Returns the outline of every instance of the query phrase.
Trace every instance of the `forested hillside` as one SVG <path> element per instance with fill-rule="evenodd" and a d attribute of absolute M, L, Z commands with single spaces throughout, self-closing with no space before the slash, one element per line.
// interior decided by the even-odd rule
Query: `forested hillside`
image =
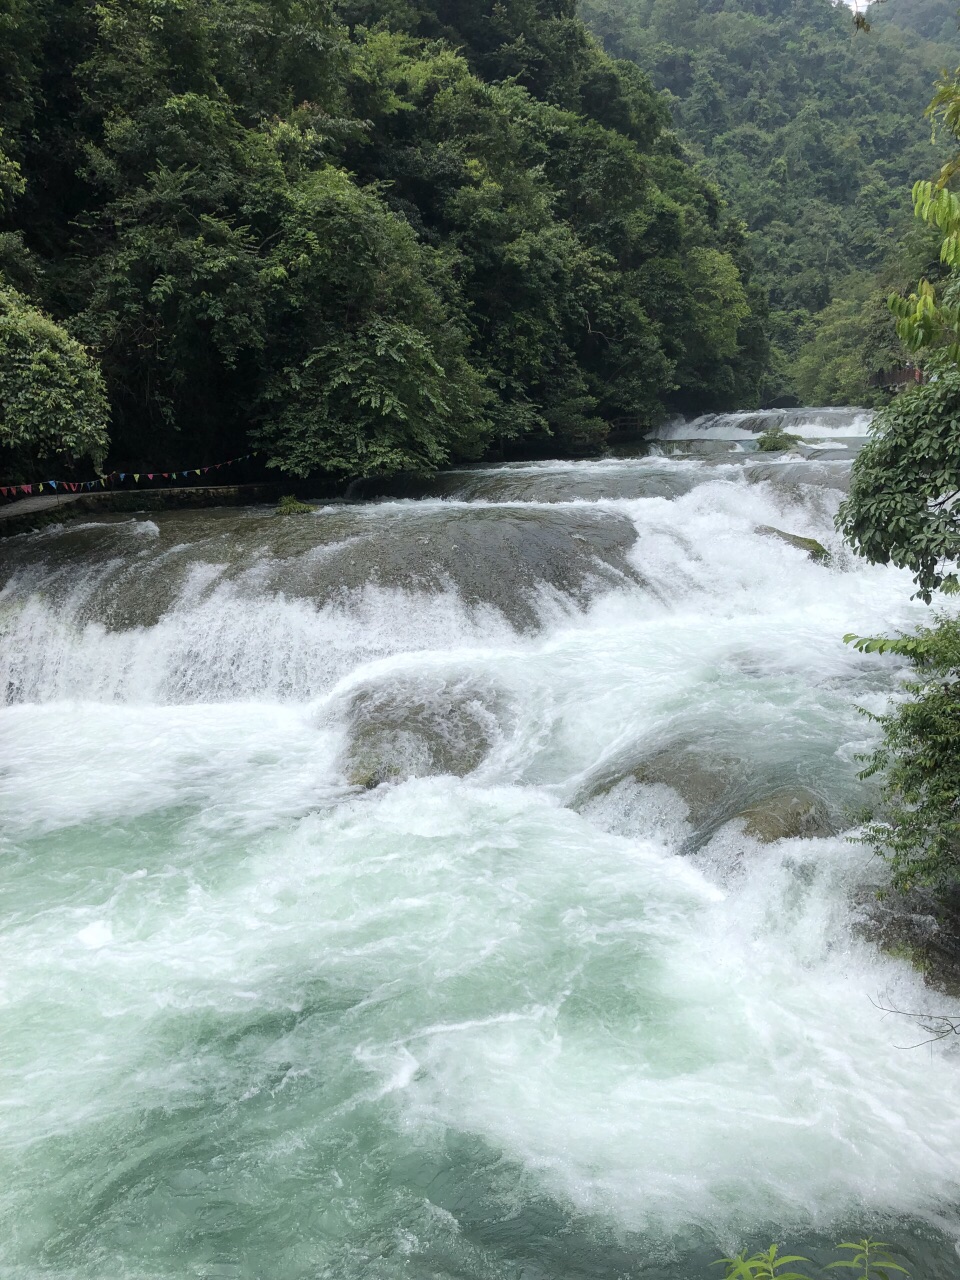
<path fill-rule="evenodd" d="M 847 6 L 824 0 L 583 0 L 583 13 L 610 53 L 637 62 L 667 94 L 677 130 L 750 228 L 759 278 L 770 291 L 775 376 L 766 394 L 793 391 L 807 401 L 862 399 L 868 373 L 901 356 L 883 299 L 890 290 L 915 279 L 934 250 L 932 238 L 913 229 L 909 193 L 914 181 L 935 171 L 946 152 L 933 145 L 924 112 L 938 71 L 959 59 L 954 0 L 894 0 L 870 10 L 871 31 L 856 32 Z"/>
<path fill-rule="evenodd" d="M 580 451 L 597 446 L 615 419 L 755 402 L 766 354 L 760 294 L 750 281 L 741 228 L 726 215 L 716 189 L 692 170 L 669 131 L 666 107 L 635 66 L 606 57 L 566 0 L 412 4 L 311 0 L 0 0 L 0 185 L 3 201 L 0 267 L 0 464 L 7 478 L 24 475 L 44 457 L 103 456 L 108 429 L 113 466 L 183 466 L 253 445 L 288 472 L 363 475 L 432 467 L 494 448 Z"/>

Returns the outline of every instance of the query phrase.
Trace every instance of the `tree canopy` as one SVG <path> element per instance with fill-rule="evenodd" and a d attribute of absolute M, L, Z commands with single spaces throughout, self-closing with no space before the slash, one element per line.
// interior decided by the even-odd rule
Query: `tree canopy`
<path fill-rule="evenodd" d="M 678 132 L 750 230 L 758 280 L 769 292 L 773 361 L 764 397 L 787 395 L 830 403 L 877 401 L 868 380 L 894 358 L 905 358 L 882 306 L 887 294 L 921 274 L 937 253 L 932 238 L 910 233 L 909 186 L 918 177 L 936 172 L 946 153 L 932 142 L 923 115 L 937 73 L 960 58 L 954 0 L 888 0 L 871 13 L 870 35 L 855 32 L 848 7 L 825 0 L 583 0 L 583 14 L 611 54 L 634 60 L 667 95 Z M 869 318 L 865 323 L 842 300 L 854 298 Z"/>
<path fill-rule="evenodd" d="M 902 342 L 925 361 L 926 382 L 903 393 L 877 415 L 870 440 L 854 462 L 850 492 L 840 510 L 839 525 L 854 547 L 873 562 L 892 562 L 913 572 L 922 598 L 929 602 L 935 590 L 960 588 L 956 562 L 960 557 L 960 378 L 957 362 L 960 354 L 960 200 L 950 189 L 960 165 L 960 152 L 944 163 L 938 181 L 919 180 L 913 188 L 915 215 L 935 232 L 940 244 L 940 263 L 946 275 L 940 280 L 922 279 L 907 297 L 895 292 L 888 299 Z M 960 139 L 960 72 L 941 80 L 927 112 L 957 144 Z"/>
<path fill-rule="evenodd" d="M 0 0 L 0 278 L 48 314 L 99 362 L 109 404 L 113 465 L 164 467 L 257 444 L 272 463 L 298 474 L 366 475 L 432 467 L 497 449 L 594 450 L 617 418 L 650 423 L 667 412 L 756 404 L 767 355 L 762 292 L 752 280 L 742 225 L 728 214 L 717 189 L 686 161 L 657 92 L 635 65 L 605 55 L 566 0 L 281 0 Z"/>
<path fill-rule="evenodd" d="M 935 363 L 935 381 L 903 392 L 877 417 L 872 436 L 855 461 L 849 494 L 840 511 L 841 528 L 856 550 L 874 563 L 893 563 L 914 573 L 921 597 L 929 602 L 933 591 L 947 584 L 955 587 L 959 582 L 952 562 L 960 556 L 960 526 L 955 505 L 960 495 L 960 372 L 953 363 Z"/>
<path fill-rule="evenodd" d="M 954 595 L 960 588 L 960 373 L 960 309 L 957 305 L 960 267 L 960 204 L 951 189 L 960 166 L 959 152 L 946 161 L 937 181 L 922 179 L 913 187 L 915 213 L 940 239 L 941 279 L 923 278 L 908 297 L 894 291 L 889 300 L 902 342 L 924 361 L 926 380 L 901 394 L 876 415 L 871 438 L 854 462 L 850 491 L 839 512 L 838 524 L 856 550 L 875 563 L 891 562 L 912 572 L 921 598 L 929 603 L 937 589 Z M 880 775 L 880 809 L 863 831 L 863 839 L 891 864 L 894 886 L 903 890 L 926 884 L 942 895 L 955 895 L 960 873 L 960 620 L 942 613 L 932 627 L 921 628 L 912 636 L 868 638 L 847 636 L 862 652 L 898 652 L 913 668 L 902 698 L 876 719 L 883 735 L 862 776 Z M 960 71 L 941 79 L 928 112 L 955 144 L 960 138 Z"/>

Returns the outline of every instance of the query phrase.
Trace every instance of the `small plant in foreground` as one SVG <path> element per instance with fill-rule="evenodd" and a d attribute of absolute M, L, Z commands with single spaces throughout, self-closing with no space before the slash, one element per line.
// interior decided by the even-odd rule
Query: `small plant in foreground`
<path fill-rule="evenodd" d="M 748 1258 L 745 1251 L 735 1257 L 718 1259 L 714 1265 L 726 1265 L 725 1280 L 809 1280 L 808 1276 L 795 1271 L 786 1271 L 782 1269 L 795 1263 L 810 1262 L 807 1258 L 797 1255 L 779 1255 L 777 1245 L 771 1245 L 767 1251 L 758 1252 Z"/>
<path fill-rule="evenodd" d="M 813 1265 L 809 1259 L 799 1255 L 779 1255 L 777 1245 L 772 1245 L 765 1251 L 760 1251 L 748 1257 L 745 1251 L 735 1257 L 718 1259 L 715 1265 L 725 1265 L 724 1280 L 812 1280 L 808 1274 L 785 1269 L 799 1263 Z M 855 1280 L 896 1280 L 894 1273 L 905 1276 L 909 1274 L 904 1267 L 894 1261 L 887 1244 L 870 1238 L 864 1238 L 856 1242 L 842 1242 L 835 1247 L 852 1255 L 828 1264 L 826 1270 L 843 1269 L 856 1273 Z"/>
<path fill-rule="evenodd" d="M 853 1252 L 853 1257 L 836 1261 L 828 1265 L 827 1270 L 839 1268 L 851 1270 L 857 1273 L 857 1280 L 892 1280 L 892 1272 L 909 1275 L 905 1268 L 894 1261 L 885 1242 L 865 1238 L 855 1243 L 846 1242 L 836 1245 L 837 1249 Z"/>

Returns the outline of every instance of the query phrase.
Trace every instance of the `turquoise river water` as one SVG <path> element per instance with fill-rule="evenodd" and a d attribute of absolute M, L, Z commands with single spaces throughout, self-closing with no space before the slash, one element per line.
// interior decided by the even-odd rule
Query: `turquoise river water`
<path fill-rule="evenodd" d="M 261 508 L 102 518 L 8 540 L 0 580 L 0 1277 L 18 1280 L 156 1280 L 190 1276 L 275 1280 L 698 1280 L 718 1254 L 779 1239 L 825 1259 L 831 1240 L 867 1231 L 893 1242 L 917 1278 L 944 1280 L 960 1271 L 960 1054 L 951 1042 L 909 1050 L 912 1028 L 876 1007 L 942 1008 L 907 961 L 879 950 L 863 921 L 880 868 L 842 833 L 865 796 L 855 770 L 873 731 L 854 704 L 880 709 L 897 682 L 897 663 L 851 652 L 840 637 L 908 625 L 923 615 L 905 574 L 853 560 L 831 526 L 849 465 L 842 421 L 835 451 L 816 441 L 806 460 L 762 461 L 726 432 L 728 452 L 509 465 L 446 474 L 411 497 L 325 506 L 284 520 Z M 836 832 L 759 843 L 737 814 L 787 787 L 813 794 Z M 756 529 L 764 524 L 818 538 L 836 553 L 827 567 Z M 697 777 L 722 780 L 697 810 Z"/>

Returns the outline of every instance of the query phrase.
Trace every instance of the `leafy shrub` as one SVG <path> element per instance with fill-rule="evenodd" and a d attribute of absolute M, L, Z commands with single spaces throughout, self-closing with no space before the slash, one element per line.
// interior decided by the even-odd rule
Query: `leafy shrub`
<path fill-rule="evenodd" d="M 960 619 L 940 617 L 936 626 L 922 629 L 911 637 L 869 639 L 850 636 L 844 638 L 863 652 L 895 652 L 908 660 L 917 675 L 903 686 L 906 698 L 881 715 L 863 711 L 881 726 L 882 742 L 869 757 L 860 777 L 881 776 L 881 815 L 864 829 L 863 839 L 891 864 L 894 884 L 899 890 L 922 884 L 942 889 L 957 879 L 960 872 Z"/>
<path fill-rule="evenodd" d="M 770 428 L 760 434 L 757 440 L 757 446 L 760 451 L 771 452 L 785 451 L 792 448 L 799 441 L 799 437 L 786 432 L 778 425 Z"/>
<path fill-rule="evenodd" d="M 0 287 L 0 445 L 23 459 L 77 459 L 87 455 L 98 467 L 107 448 L 107 401 L 98 365 L 78 341 L 14 290 Z"/>
<path fill-rule="evenodd" d="M 857 552 L 873 563 L 891 562 L 914 573 L 920 598 L 929 603 L 935 590 L 960 584 L 951 564 L 960 554 L 960 525 L 955 504 L 960 491 L 960 370 L 941 357 L 927 363 L 935 375 L 930 381 L 905 391 L 875 417 L 870 439 L 854 461 L 849 495 L 838 510 L 837 525 Z"/>
<path fill-rule="evenodd" d="M 282 516 L 301 514 L 312 514 L 314 509 L 310 504 L 302 502 L 293 495 L 284 495 L 279 499 L 276 510 L 276 514 Z"/>

